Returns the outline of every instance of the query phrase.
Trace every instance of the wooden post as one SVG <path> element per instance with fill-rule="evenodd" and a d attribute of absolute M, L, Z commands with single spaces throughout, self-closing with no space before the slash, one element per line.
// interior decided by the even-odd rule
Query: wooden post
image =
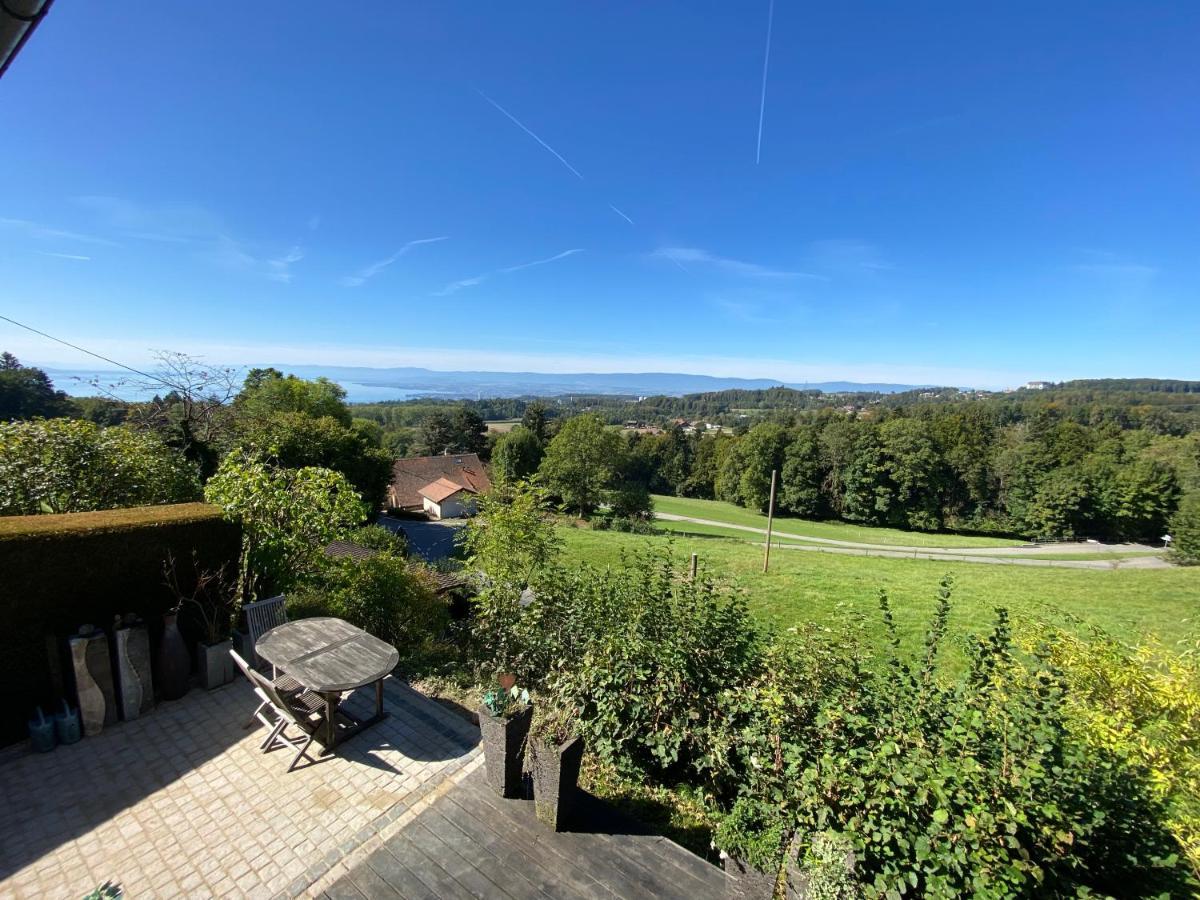
<path fill-rule="evenodd" d="M 698 554 L 692 552 L 690 562 L 690 579 L 694 581 L 697 575 L 698 561 Z"/>
<path fill-rule="evenodd" d="M 773 514 L 775 502 L 777 470 L 772 469 L 768 516 L 767 535 L 765 549 L 763 571 L 764 573 L 768 572 L 773 523 Z"/>

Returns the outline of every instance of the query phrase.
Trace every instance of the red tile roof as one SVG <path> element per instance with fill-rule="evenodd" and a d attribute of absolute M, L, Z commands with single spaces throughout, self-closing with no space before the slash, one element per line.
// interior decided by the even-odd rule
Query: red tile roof
<path fill-rule="evenodd" d="M 483 464 L 475 453 L 464 453 L 438 456 L 402 459 L 396 460 L 393 469 L 393 477 L 388 493 L 388 504 L 395 508 L 420 508 L 422 504 L 421 489 L 440 479 L 445 479 L 473 492 L 484 493 L 491 489 L 491 484 Z"/>
<path fill-rule="evenodd" d="M 455 494 L 464 491 L 472 493 L 477 493 L 474 489 L 455 482 L 443 477 L 421 488 L 418 492 L 421 496 L 439 504 Z"/>

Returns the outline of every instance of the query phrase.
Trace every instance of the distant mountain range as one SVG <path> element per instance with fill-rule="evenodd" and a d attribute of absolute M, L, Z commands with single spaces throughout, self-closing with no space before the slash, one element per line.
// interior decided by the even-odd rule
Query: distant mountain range
<path fill-rule="evenodd" d="M 438 371 L 413 367 L 384 368 L 301 365 L 275 365 L 279 370 L 306 378 L 326 377 L 344 386 L 349 402 L 397 400 L 427 395 L 452 398 L 587 395 L 675 396 L 733 389 L 758 390 L 779 387 L 828 392 L 901 392 L 924 386 L 883 383 L 828 382 L 790 383 L 769 379 L 731 378 L 680 373 L 561 373 L 462 371 Z M 98 393 L 90 382 L 116 386 L 109 392 L 127 399 L 139 399 L 146 393 L 122 382 L 131 376 L 123 372 L 46 368 L 57 387 L 77 397 Z"/>
<path fill-rule="evenodd" d="M 674 396 L 732 389 L 759 390 L 777 387 L 834 392 L 860 391 L 890 393 L 912 390 L 914 385 L 875 383 L 831 382 L 800 384 L 768 379 L 733 378 L 679 373 L 561 373 L 462 371 L 443 372 L 419 368 L 385 368 L 301 366 L 276 366 L 282 370 L 307 378 L 323 375 L 350 388 L 351 384 L 376 389 L 394 389 L 410 393 L 434 393 L 442 396 L 469 397 L 552 396 L 586 394 L 647 396 L 654 395 Z"/>

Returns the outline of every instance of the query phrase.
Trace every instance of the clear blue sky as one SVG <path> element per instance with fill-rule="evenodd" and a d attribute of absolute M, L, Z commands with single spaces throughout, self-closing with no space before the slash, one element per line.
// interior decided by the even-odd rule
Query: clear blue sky
<path fill-rule="evenodd" d="M 995 386 L 1036 378 L 1141 376 L 1200 377 L 1200 3 L 776 3 L 757 160 L 768 2 L 238 4 L 236 9 L 166 1 L 139 5 L 59 2 L 0 86 L 0 312 L 135 364 L 158 346 L 202 354 L 214 361 L 388 365 L 554 371 L 665 370 L 783 378 L 924 381 Z M 34 363 L 88 366 L 93 362 L 0 323 L 0 343 Z"/>

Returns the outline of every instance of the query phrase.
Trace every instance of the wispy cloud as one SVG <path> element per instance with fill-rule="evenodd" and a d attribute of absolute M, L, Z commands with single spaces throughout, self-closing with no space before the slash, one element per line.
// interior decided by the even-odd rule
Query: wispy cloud
<path fill-rule="evenodd" d="M 493 271 L 452 282 L 434 292 L 432 296 L 442 297 L 450 295 L 465 288 L 476 286 L 496 275 L 510 273 L 537 266 L 548 264 L 574 255 L 583 252 L 583 248 L 573 248 L 551 256 L 497 269 Z"/>
<path fill-rule="evenodd" d="M 311 231 L 315 231 L 319 228 L 321 221 L 321 217 L 315 214 L 310 216 L 307 223 L 308 229 Z"/>
<path fill-rule="evenodd" d="M 75 197 L 75 202 L 92 213 L 106 228 L 131 237 L 168 243 L 189 243 L 195 241 L 209 241 L 229 231 L 220 216 L 203 206 L 188 202 L 170 202 L 158 204 L 146 204 L 125 198 L 108 195 L 87 195 Z"/>
<path fill-rule="evenodd" d="M 351 287 L 360 286 L 372 278 L 410 252 L 413 248 L 421 245 L 435 243 L 447 240 L 447 236 L 411 240 L 398 250 L 389 256 L 367 266 L 356 273 L 342 278 L 341 282 L 344 286 Z"/>
<path fill-rule="evenodd" d="M 838 274 L 855 274 L 879 272 L 894 269 L 895 266 L 884 258 L 879 248 L 868 241 L 857 239 L 828 239 L 813 242 L 808 245 L 805 260 L 808 265 Z"/>
<path fill-rule="evenodd" d="M 41 255 L 76 261 L 91 261 L 92 257 L 86 255 L 82 255 L 47 251 L 40 251 L 34 251 Z"/>
<path fill-rule="evenodd" d="M 609 208 L 631 225 L 635 224 L 633 219 L 613 204 L 609 203 Z"/>
<path fill-rule="evenodd" d="M 72 231 L 50 226 L 24 219 L 0 217 L 0 227 L 9 228 L 20 231 L 32 238 L 49 240 L 58 239 L 108 246 L 118 246 L 115 241 L 94 235 Z"/>
<path fill-rule="evenodd" d="M 502 106 L 482 91 L 476 90 L 481 97 L 515 124 L 558 160 L 561 164 L 580 180 L 584 180 L 583 175 L 556 150 Z"/>
<path fill-rule="evenodd" d="M 824 276 L 803 271 L 781 270 L 754 263 L 716 255 L 700 248 L 675 246 L 658 248 L 651 255 L 651 257 L 668 259 L 683 268 L 683 262 L 704 265 L 731 274 L 749 278 L 829 280 Z"/>
<path fill-rule="evenodd" d="M 739 322 L 758 325 L 769 324 L 779 324 L 783 321 L 782 317 L 767 314 L 762 304 L 750 300 L 722 298 L 718 297 L 711 300 L 710 304 L 729 319 Z"/>
<path fill-rule="evenodd" d="M 267 278 L 283 283 L 290 283 L 292 279 L 291 265 L 303 259 L 304 254 L 300 247 L 294 245 L 283 257 L 266 260 L 268 271 Z"/>

